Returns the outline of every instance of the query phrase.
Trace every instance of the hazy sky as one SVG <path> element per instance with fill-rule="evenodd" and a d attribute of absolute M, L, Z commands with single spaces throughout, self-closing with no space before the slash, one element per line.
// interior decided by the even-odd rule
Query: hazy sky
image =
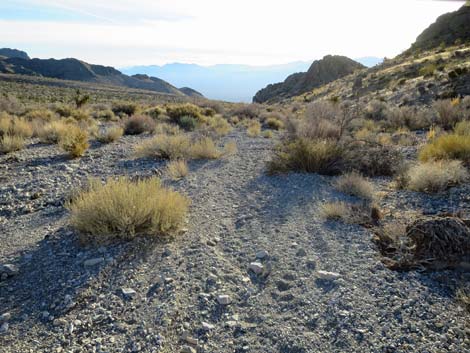
<path fill-rule="evenodd" d="M 162 64 L 170 62 L 196 63 L 206 65 L 220 63 L 237 63 L 263 65 L 283 63 L 300 60 L 309 61 L 327 54 L 340 54 L 355 58 L 366 56 L 391 57 L 408 48 L 418 35 L 441 14 L 458 9 L 464 3 L 452 1 L 445 2 L 418 0 L 338 0 L 334 1 L 296 0 L 71 0 L 0 0 L 0 47 L 13 47 L 25 50 L 33 57 L 48 58 L 76 57 L 92 63 L 111 65 L 119 67 L 143 64 Z"/>

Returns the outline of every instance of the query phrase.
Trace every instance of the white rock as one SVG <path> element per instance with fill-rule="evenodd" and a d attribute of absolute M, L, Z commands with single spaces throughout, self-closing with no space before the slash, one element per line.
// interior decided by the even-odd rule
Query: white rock
<path fill-rule="evenodd" d="M 225 295 L 218 295 L 217 298 L 218 303 L 222 305 L 229 305 L 232 301 L 230 297 L 231 296 Z"/>
<path fill-rule="evenodd" d="M 100 257 L 99 258 L 95 258 L 89 259 L 85 261 L 84 262 L 84 266 L 87 267 L 91 267 L 101 263 L 104 262 L 104 258 Z"/>
<path fill-rule="evenodd" d="M 11 314 L 8 312 L 5 313 L 1 315 L 0 316 L 0 323 L 3 323 L 9 321 L 11 318 Z"/>
<path fill-rule="evenodd" d="M 339 273 L 325 271 L 319 270 L 321 271 L 317 271 L 317 277 L 324 280 L 335 280 L 341 277 Z"/>
<path fill-rule="evenodd" d="M 202 326 L 203 330 L 208 331 L 210 331 L 214 329 L 215 327 L 215 326 L 206 322 L 202 322 Z"/>
<path fill-rule="evenodd" d="M 0 334 L 5 333 L 7 333 L 9 329 L 9 324 L 7 323 L 3 323 L 0 327 Z"/>
<path fill-rule="evenodd" d="M 182 348 L 181 353 L 196 353 L 197 351 L 193 348 L 189 346 L 185 346 L 183 347 Z"/>
<path fill-rule="evenodd" d="M 124 296 L 128 298 L 134 298 L 137 293 L 134 289 L 130 288 L 121 288 L 121 291 Z"/>
<path fill-rule="evenodd" d="M 264 268 L 262 264 L 258 262 L 254 262 L 250 264 L 249 269 L 255 273 L 256 274 L 260 274 L 262 273 Z"/>

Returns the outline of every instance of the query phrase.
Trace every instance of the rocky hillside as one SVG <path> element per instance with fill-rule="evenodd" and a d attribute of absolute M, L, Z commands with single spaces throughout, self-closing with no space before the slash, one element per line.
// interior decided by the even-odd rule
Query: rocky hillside
<path fill-rule="evenodd" d="M 188 96 L 191 97 L 201 98 L 204 97 L 201 93 L 191 88 L 187 87 L 181 87 L 183 88 L 179 88 L 179 90 Z"/>
<path fill-rule="evenodd" d="M 17 50 L 5 49 L 0 49 L 0 73 L 15 74 L 37 76 L 59 79 L 111 85 L 130 88 L 142 89 L 179 96 L 187 96 L 184 92 L 173 86 L 167 82 L 158 78 L 145 75 L 140 75 L 128 76 L 111 67 L 89 64 L 80 60 L 72 58 L 58 60 L 54 59 L 30 59 L 26 53 Z"/>
<path fill-rule="evenodd" d="M 254 96 L 253 101 L 258 103 L 279 101 L 283 98 L 287 98 L 299 95 L 352 73 L 359 69 L 364 69 L 363 65 L 353 60 L 343 56 L 336 56 L 328 55 L 322 59 L 314 62 L 306 73 L 296 73 L 290 76 L 282 83 L 272 84 L 261 90 Z"/>
<path fill-rule="evenodd" d="M 448 45 L 452 45 L 458 43 L 470 42 L 470 5 L 465 5 L 457 11 L 445 14 L 441 16 L 428 28 L 418 37 L 410 50 L 418 50 L 435 48 L 443 44 Z"/>

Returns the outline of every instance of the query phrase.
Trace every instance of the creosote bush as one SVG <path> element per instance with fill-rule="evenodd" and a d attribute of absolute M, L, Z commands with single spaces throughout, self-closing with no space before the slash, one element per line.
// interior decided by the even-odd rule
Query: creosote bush
<path fill-rule="evenodd" d="M 194 104 L 187 103 L 185 104 L 181 104 L 171 105 L 167 106 L 166 110 L 167 114 L 173 122 L 178 123 L 181 118 L 186 116 L 194 118 L 197 120 L 200 120 L 202 116 L 202 109 Z"/>
<path fill-rule="evenodd" d="M 60 135 L 59 141 L 59 145 L 64 151 L 68 152 L 71 158 L 75 158 L 80 157 L 85 153 L 89 146 L 89 135 L 87 131 L 82 129 L 78 126 L 74 125 L 69 125 L 66 131 Z"/>
<path fill-rule="evenodd" d="M 359 174 L 355 172 L 351 172 L 341 176 L 336 180 L 335 187 L 337 190 L 349 195 L 355 196 L 369 201 L 374 199 L 374 188 L 371 182 Z"/>
<path fill-rule="evenodd" d="M 128 116 L 134 115 L 137 111 L 137 106 L 135 103 L 129 102 L 117 102 L 113 103 L 112 108 L 113 113 L 120 116 L 124 114 Z"/>
<path fill-rule="evenodd" d="M 450 161 L 442 160 L 444 161 L 431 161 L 419 164 L 410 168 L 407 173 L 407 188 L 414 191 L 434 193 L 432 192 L 440 192 L 445 190 L 451 186 L 460 184 L 468 180 L 469 176 L 467 170 L 463 167 L 461 162 L 456 160 Z"/>
<path fill-rule="evenodd" d="M 162 186 L 160 180 L 156 178 L 134 181 L 124 178 L 120 178 L 116 180 L 110 179 L 104 185 L 98 180 L 91 180 L 88 188 L 73 199 L 67 206 L 71 213 L 70 224 L 82 234 L 82 240 L 86 242 L 94 242 L 98 243 L 108 241 L 113 238 L 130 240 L 139 235 L 159 236 L 168 234 L 177 230 L 183 222 L 189 206 L 189 199 L 174 191 Z"/>

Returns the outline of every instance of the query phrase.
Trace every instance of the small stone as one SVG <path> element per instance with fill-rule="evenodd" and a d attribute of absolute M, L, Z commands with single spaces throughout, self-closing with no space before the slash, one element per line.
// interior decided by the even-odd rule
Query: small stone
<path fill-rule="evenodd" d="M 340 278 L 340 274 L 333 272 L 324 271 L 320 270 L 321 271 L 317 271 L 317 276 L 319 279 L 328 280 L 335 280 L 339 278 Z"/>
<path fill-rule="evenodd" d="M 3 323 L 9 321 L 11 318 L 11 314 L 8 312 L 5 313 L 1 315 L 0 316 L 0 323 Z"/>
<path fill-rule="evenodd" d="M 1 265 L 0 266 L 0 274 L 4 277 L 6 278 L 15 276 L 16 275 L 19 273 L 19 270 L 15 265 L 11 264 L 3 264 Z"/>
<path fill-rule="evenodd" d="M 301 257 L 303 257 L 307 255 L 306 251 L 302 248 L 298 250 L 296 254 L 296 256 Z"/>
<path fill-rule="evenodd" d="M 256 258 L 261 260 L 265 259 L 269 257 L 269 253 L 265 250 L 261 250 L 256 253 Z"/>
<path fill-rule="evenodd" d="M 232 301 L 230 297 L 231 296 L 225 295 L 218 295 L 217 298 L 218 303 L 221 305 L 229 305 Z"/>
<path fill-rule="evenodd" d="M 214 329 L 215 327 L 215 326 L 206 322 L 202 322 L 202 327 L 204 331 L 210 331 Z"/>
<path fill-rule="evenodd" d="M 67 325 L 67 321 L 65 319 L 61 318 L 58 318 L 53 321 L 53 326 L 65 326 Z"/>
<path fill-rule="evenodd" d="M 0 327 L 0 334 L 4 334 L 8 332 L 9 328 L 9 324 L 7 323 L 3 323 Z"/>
<path fill-rule="evenodd" d="M 264 268 L 262 264 L 258 262 L 254 262 L 250 264 L 249 269 L 255 273 L 256 274 L 260 274 L 262 273 Z"/>
<path fill-rule="evenodd" d="M 95 258 L 89 259 L 83 262 L 85 267 L 90 267 L 95 266 L 103 262 L 104 262 L 104 258 L 100 257 L 99 258 Z"/>
<path fill-rule="evenodd" d="M 193 348 L 189 346 L 183 346 L 181 350 L 181 353 L 195 353 L 197 352 L 196 349 Z"/>
<path fill-rule="evenodd" d="M 130 288 L 121 288 L 121 292 L 125 298 L 131 299 L 135 297 L 137 293 L 134 289 Z"/>
<path fill-rule="evenodd" d="M 307 268 L 311 270 L 315 270 L 316 266 L 316 260 L 314 259 L 308 259 L 306 262 Z"/>

